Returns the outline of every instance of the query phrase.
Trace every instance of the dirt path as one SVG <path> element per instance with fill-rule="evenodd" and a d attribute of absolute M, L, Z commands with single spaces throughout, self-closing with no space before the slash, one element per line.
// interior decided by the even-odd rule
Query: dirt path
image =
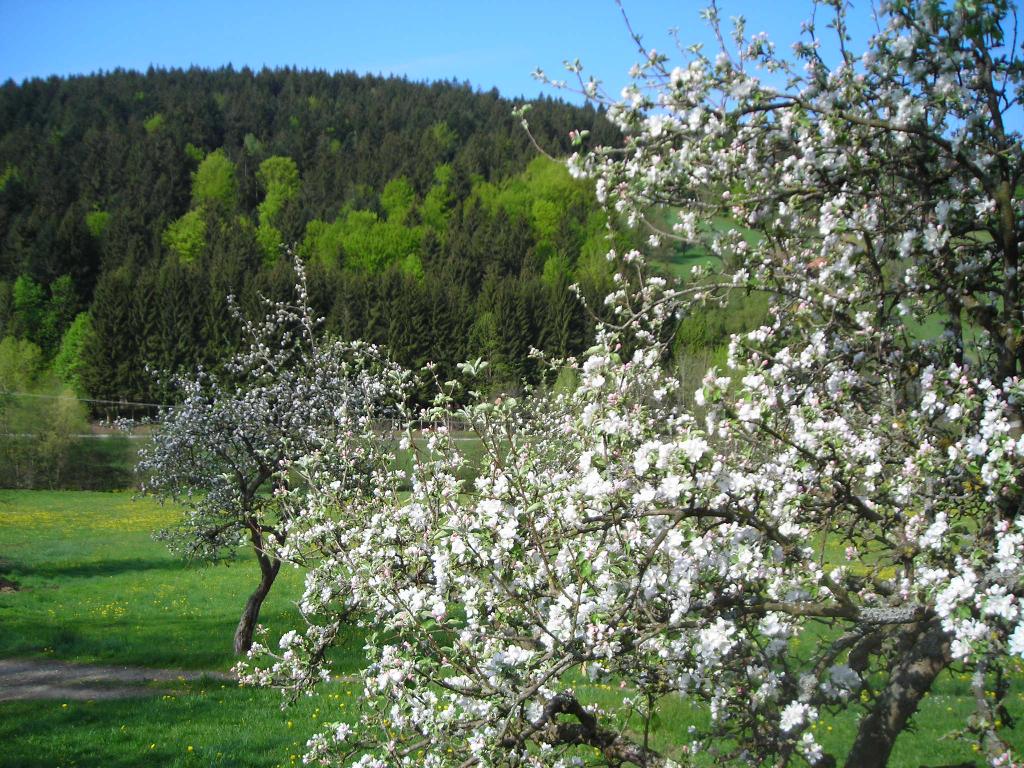
<path fill-rule="evenodd" d="M 167 693 L 159 684 L 198 680 L 203 677 L 222 682 L 235 680 L 227 673 L 151 669 L 136 667 L 89 665 L 52 660 L 18 659 L 0 659 L 0 701 L 26 699 L 97 700 L 152 696 Z"/>

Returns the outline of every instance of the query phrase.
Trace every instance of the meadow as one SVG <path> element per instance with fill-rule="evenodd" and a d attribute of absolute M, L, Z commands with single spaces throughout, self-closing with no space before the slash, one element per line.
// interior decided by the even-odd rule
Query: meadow
<path fill-rule="evenodd" d="M 0 592 L 0 658 L 32 658 L 226 673 L 235 661 L 231 648 L 232 634 L 245 600 L 258 580 L 257 567 L 243 558 L 227 567 L 183 563 L 152 538 L 153 531 L 172 522 L 181 510 L 146 499 L 135 501 L 130 493 L 0 491 L 0 576 L 17 583 L 20 590 Z M 351 686 L 337 685 L 316 700 L 303 700 L 284 712 L 280 709 L 281 697 L 276 691 L 243 689 L 219 680 L 203 679 L 160 686 L 151 697 L 119 700 L 77 701 L 45 700 L 0 702 L 0 767 L 168 765 L 173 766 L 286 766 L 298 763 L 306 739 L 330 708 L 342 715 L 353 699 Z M 298 623 L 294 601 L 301 591 L 302 573 L 283 571 L 260 617 L 275 632 Z M 343 647 L 337 663 L 353 670 L 361 663 L 361 639 L 353 634 L 350 647 Z"/>
<path fill-rule="evenodd" d="M 150 534 L 173 521 L 180 510 L 124 493 L 25 491 L 0 491 L 0 575 L 19 584 L 19 591 L 0 591 L 0 658 L 32 658 L 226 673 L 233 664 L 230 639 L 244 600 L 255 584 L 257 569 L 244 555 L 230 567 L 188 564 L 175 559 Z M 322 696 L 303 700 L 283 711 L 277 691 L 241 688 L 218 678 L 160 685 L 148 698 L 86 701 L 41 700 L 0 702 L 0 767 L 104 766 L 117 768 L 140 765 L 269 767 L 300 765 L 303 744 L 319 722 L 345 720 L 357 701 L 358 685 L 341 681 L 324 689 Z M 953 735 L 973 709 L 967 676 L 955 670 L 945 673 L 917 716 L 914 728 L 901 737 L 891 765 L 906 768 L 980 760 L 975 746 Z M 261 618 L 273 634 L 299 624 L 294 602 L 301 590 L 302 573 L 285 569 L 265 605 Z M 686 742 L 687 726 L 707 720 L 707 713 L 679 699 L 666 700 L 652 736 L 654 746 L 668 747 Z M 833 716 L 825 712 L 815 727 L 821 743 L 839 754 L 852 737 L 854 712 Z M 339 650 L 334 663 L 341 673 L 354 673 L 362 663 L 362 638 L 354 630 Z M 625 694 L 616 685 L 580 685 L 585 700 L 611 705 Z M 1024 686 L 1017 679 L 1011 699 L 1011 714 L 1024 715 Z M 1010 731 L 1018 745 L 1024 745 L 1023 728 Z M 697 765 L 714 765 L 707 755 Z"/>

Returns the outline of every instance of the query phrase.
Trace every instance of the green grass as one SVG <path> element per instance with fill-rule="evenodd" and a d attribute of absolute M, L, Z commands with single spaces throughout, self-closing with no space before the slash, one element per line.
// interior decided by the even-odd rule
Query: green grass
<path fill-rule="evenodd" d="M 234 663 L 230 645 L 237 616 L 257 579 L 257 568 L 245 557 L 230 568 L 182 564 L 150 537 L 153 530 L 173 522 L 179 510 L 122 494 L 80 492 L 0 491 L 0 572 L 21 584 L 21 592 L 0 593 L 0 657 L 31 657 L 225 672 Z M 0 768 L 66 766 L 288 766 L 299 764 L 304 744 L 319 722 L 345 719 L 357 699 L 352 684 L 337 683 L 283 711 L 276 691 L 244 689 L 209 679 L 169 686 L 174 690 L 143 699 L 83 702 L 54 700 L 0 703 Z M 902 734 L 890 765 L 901 768 L 976 760 L 972 745 L 949 737 L 973 710 L 967 675 L 953 671 L 944 673 L 922 707 L 912 730 Z M 672 753 L 686 742 L 688 725 L 707 723 L 707 711 L 680 698 L 663 699 L 651 744 Z M 261 620 L 270 625 L 272 634 L 301 624 L 293 602 L 301 590 L 302 573 L 284 570 L 266 604 Z M 856 712 L 822 714 L 815 730 L 823 746 L 841 756 L 854 737 Z M 353 630 L 333 659 L 339 672 L 353 672 L 363 664 L 361 635 Z M 613 708 L 627 692 L 613 685 L 579 685 L 583 698 Z M 1008 703 L 1013 716 L 1024 716 L 1024 689 L 1018 676 Z M 826 628 L 805 631 L 798 644 L 805 650 L 830 636 Z M 1024 725 L 1006 734 L 1011 742 L 1024 747 Z"/>
<path fill-rule="evenodd" d="M 240 768 L 300 765 L 305 743 L 321 722 L 347 720 L 355 698 L 351 687 L 332 685 L 329 694 L 315 698 L 303 698 L 283 712 L 279 707 L 280 696 L 274 691 L 246 689 L 217 684 L 206 686 L 195 684 L 179 686 L 173 693 L 142 699 L 79 702 L 43 701 L 0 702 L 0 739 L 5 747 L 0 753 L 0 766 L 7 768 L 53 768 L 60 766 L 127 768 L 144 765 L 185 767 L 212 766 Z"/>
<path fill-rule="evenodd" d="M 146 499 L 137 502 L 127 493 L 0 491 L 0 573 L 20 584 L 20 591 L 0 593 L 0 657 L 22 657 L 198 670 L 227 671 L 235 661 L 231 649 L 234 629 L 245 600 L 258 581 L 258 569 L 246 552 L 234 566 L 189 565 L 173 558 L 151 533 L 173 522 L 181 510 Z M 270 690 L 240 689 L 228 683 L 179 683 L 174 694 L 131 700 L 83 702 L 39 701 L 0 702 L 0 767 L 41 766 L 262 766 L 294 765 L 321 712 L 348 689 L 334 687 L 330 696 L 304 700 L 282 713 L 280 693 Z M 261 612 L 261 621 L 277 633 L 301 624 L 294 602 L 301 591 L 302 573 L 284 569 Z M 353 671 L 362 665 L 362 636 L 354 631 L 339 650 L 334 664 L 342 671 Z"/>
<path fill-rule="evenodd" d="M 228 566 L 186 563 L 173 557 L 162 544 L 153 540 L 152 532 L 177 520 L 180 510 L 145 499 L 135 501 L 130 493 L 0 491 L 0 556 L 6 576 L 21 584 L 23 591 L 0 594 L 0 657 L 44 657 L 86 662 L 115 662 L 131 665 L 226 671 L 233 662 L 232 647 L 233 631 L 246 599 L 258 582 L 258 570 L 252 556 L 243 549 L 237 562 Z M 262 609 L 260 620 L 274 632 L 297 626 L 300 620 L 294 603 L 301 591 L 302 573 L 285 567 Z M 358 653 L 362 640 L 353 636 L 353 650 Z"/>

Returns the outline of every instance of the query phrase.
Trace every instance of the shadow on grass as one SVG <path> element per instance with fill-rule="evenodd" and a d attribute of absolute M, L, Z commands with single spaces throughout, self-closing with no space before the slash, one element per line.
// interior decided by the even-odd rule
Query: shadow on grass
<path fill-rule="evenodd" d="M 29 565 L 11 561 L 7 561 L 8 571 L 17 572 L 22 576 L 34 576 L 48 579 L 105 577 L 136 572 L 153 571 L 182 571 L 194 566 L 182 561 L 164 558 L 134 558 L 116 560 L 106 559 L 89 562 L 59 563 L 50 563 Z"/>
<path fill-rule="evenodd" d="M 0 739 L 7 747 L 0 752 L 0 768 L 52 768 L 56 766 L 103 766 L 107 768 L 133 768 L 144 765 L 179 766 L 207 765 L 222 768 L 263 768 L 286 763 L 289 752 L 295 752 L 311 732 L 312 703 L 305 703 L 297 712 L 286 715 L 278 710 L 279 696 L 275 691 L 247 692 L 221 691 L 219 687 L 199 696 L 185 692 L 168 700 L 157 697 L 146 699 L 75 703 L 64 709 L 55 701 L 0 702 Z M 291 716 L 298 727 L 291 731 L 283 722 Z"/>
<path fill-rule="evenodd" d="M 195 618 L 142 619 L 138 624 L 115 623 L 105 619 L 90 620 L 78 616 L 72 620 L 40 624 L 34 616 L 4 616 L 5 632 L 0 635 L 0 657 L 28 657 L 39 656 L 83 662 L 161 668 L 225 671 L 237 661 L 232 649 L 235 620 L 223 617 Z"/>
<path fill-rule="evenodd" d="M 86 618 L 79 616 L 65 620 L 56 617 L 41 623 L 39 615 L 12 615 L 6 611 L 0 614 L 0 657 L 39 657 L 89 663 L 226 672 L 240 659 L 233 652 L 233 637 L 237 622 L 235 615 L 183 617 L 142 617 L 115 622 L 102 618 Z M 328 656 L 337 675 L 353 675 L 365 666 L 364 631 L 354 626 L 344 628 Z M 297 623 L 273 621 L 268 638 L 272 647 L 276 646 L 279 635 Z"/>

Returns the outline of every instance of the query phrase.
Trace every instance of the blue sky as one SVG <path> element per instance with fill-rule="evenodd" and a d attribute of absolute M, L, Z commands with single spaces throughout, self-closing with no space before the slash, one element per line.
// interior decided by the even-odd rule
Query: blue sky
<path fill-rule="evenodd" d="M 143 70 L 151 64 L 165 67 L 280 66 L 405 75 L 414 80 L 458 79 L 485 90 L 496 86 L 505 96 L 535 96 L 543 90 L 529 75 L 538 66 L 558 77 L 563 59 L 577 58 L 616 91 L 627 81 L 626 71 L 638 57 L 614 0 L 489 2 L 485 0 L 437 2 L 402 0 L 315 0 L 223 2 L 216 0 L 0 0 L 0 80 L 87 73 L 119 67 Z M 669 28 L 678 27 L 682 40 L 711 42 L 699 14 L 705 0 L 624 0 L 633 26 L 657 49 L 670 48 Z M 743 14 L 749 19 L 749 31 L 767 31 L 779 44 L 790 43 L 799 36 L 800 22 L 810 14 L 811 0 L 719 0 L 723 15 Z M 868 29 L 871 5 L 865 0 L 855 0 L 861 31 Z"/>

